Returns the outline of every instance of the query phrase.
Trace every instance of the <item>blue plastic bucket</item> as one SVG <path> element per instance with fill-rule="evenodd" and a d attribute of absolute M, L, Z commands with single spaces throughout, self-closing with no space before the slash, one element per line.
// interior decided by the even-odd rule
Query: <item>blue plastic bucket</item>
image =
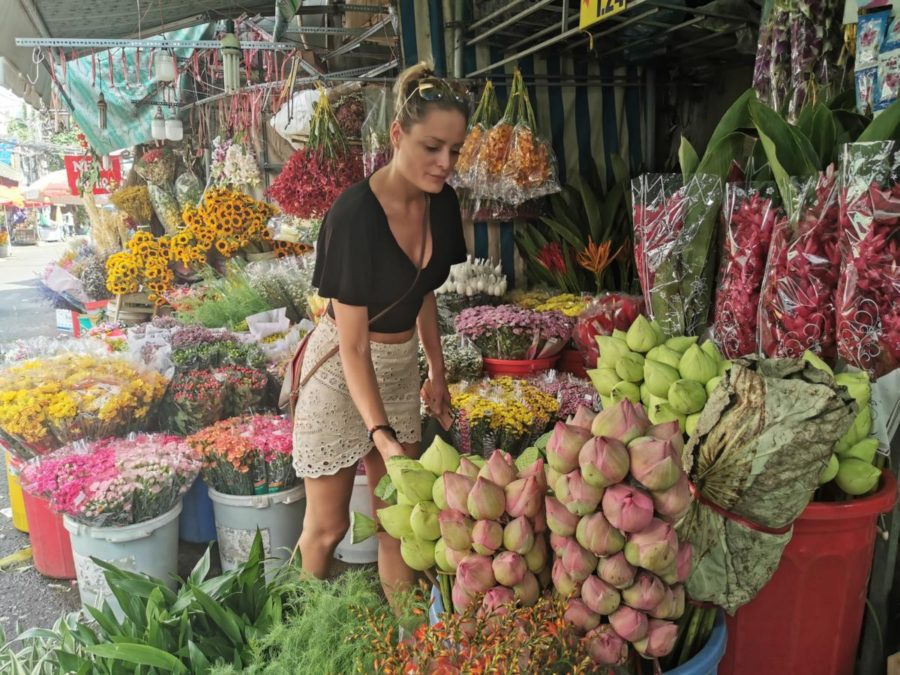
<path fill-rule="evenodd" d="M 180 540 L 191 543 L 208 543 L 217 540 L 213 503 L 209 496 L 208 489 L 203 479 L 199 476 L 183 498 L 183 508 L 179 522 Z"/>

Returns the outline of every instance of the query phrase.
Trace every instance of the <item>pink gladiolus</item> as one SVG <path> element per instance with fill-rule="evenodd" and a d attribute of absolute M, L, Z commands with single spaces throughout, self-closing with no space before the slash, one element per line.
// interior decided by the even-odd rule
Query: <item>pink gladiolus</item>
<path fill-rule="evenodd" d="M 505 487 L 515 479 L 517 471 L 510 454 L 498 449 L 493 452 L 479 472 L 479 476 L 486 478 L 495 484 L 501 487 Z"/>
<path fill-rule="evenodd" d="M 597 570 L 598 576 L 612 586 L 620 590 L 629 587 L 633 583 L 636 572 L 635 568 L 625 559 L 624 553 L 620 552 L 612 556 L 602 558 L 599 560 Z"/>
<path fill-rule="evenodd" d="M 617 530 L 613 528 L 602 513 L 598 512 L 581 518 L 576 528 L 576 539 L 581 546 L 598 556 L 606 556 L 614 554 L 622 550 L 625 544 L 625 537 Z"/>
<path fill-rule="evenodd" d="M 594 419 L 591 430 L 592 436 L 604 436 L 613 438 L 625 444 L 638 437 L 643 435 L 650 425 L 649 420 L 642 406 L 634 404 L 627 399 L 622 399 L 618 404 L 599 413 Z"/>
<path fill-rule="evenodd" d="M 581 596 L 585 604 L 594 612 L 601 615 L 606 616 L 617 610 L 621 603 L 621 596 L 619 591 L 595 575 L 590 575 L 583 583 L 581 589 Z"/>
<path fill-rule="evenodd" d="M 627 606 L 623 605 L 609 616 L 610 623 L 617 634 L 623 639 L 629 642 L 634 642 L 642 639 L 647 635 L 648 629 L 648 620 L 646 614 Z"/>
<path fill-rule="evenodd" d="M 673 486 L 683 473 L 680 464 L 680 460 L 671 441 L 663 441 L 649 437 L 633 441 L 628 447 L 631 461 L 631 475 L 649 490 L 665 490 Z"/>
<path fill-rule="evenodd" d="M 590 610 L 582 600 L 577 598 L 569 598 L 564 618 L 577 628 L 580 632 L 587 632 L 597 627 L 600 623 L 601 618 L 600 615 Z"/>
<path fill-rule="evenodd" d="M 515 602 L 515 595 L 511 589 L 497 586 L 487 591 L 482 602 L 482 609 L 487 616 L 498 615 L 498 616 L 507 614 L 510 608 Z"/>
<path fill-rule="evenodd" d="M 630 459 L 628 451 L 625 445 L 616 439 L 609 437 L 595 437 L 584 444 L 579 454 L 579 464 L 585 482 L 589 485 L 599 488 L 609 487 L 622 481 L 627 477 L 630 465 Z"/>
<path fill-rule="evenodd" d="M 526 516 L 532 518 L 540 511 L 542 503 L 541 497 L 544 493 L 535 477 L 519 478 L 511 482 L 505 487 L 506 503 L 506 512 L 512 517 L 517 518 L 521 516 Z"/>
<path fill-rule="evenodd" d="M 579 427 L 567 425 L 561 422 L 557 422 L 546 448 L 547 459 L 549 466 L 559 473 L 568 473 L 578 467 L 578 455 L 582 446 L 591 436 L 591 431 Z"/>
<path fill-rule="evenodd" d="M 603 496 L 602 503 L 603 514 L 612 526 L 626 533 L 641 531 L 649 525 L 653 517 L 653 502 L 650 496 L 642 490 L 623 483 L 608 488 Z"/>
<path fill-rule="evenodd" d="M 496 520 L 505 512 L 506 498 L 503 489 L 491 481 L 480 476 L 475 481 L 474 485 L 468 495 L 467 504 L 469 515 L 478 520 Z"/>
<path fill-rule="evenodd" d="M 641 567 L 655 573 L 661 574 L 675 563 L 679 548 L 677 536 L 671 524 L 654 518 L 648 526 L 639 532 L 630 535 L 624 550 L 625 556 L 629 563 L 637 567 Z"/>
<path fill-rule="evenodd" d="M 526 571 L 521 582 L 512 588 L 519 602 L 524 606 L 529 607 L 534 605 L 538 601 L 540 593 L 540 589 L 537 578 L 530 571 Z"/>
<path fill-rule="evenodd" d="M 583 639 L 593 662 L 598 665 L 605 666 L 623 665 L 628 659 L 628 645 L 615 631 L 611 625 L 606 624 L 598 627 L 589 632 Z"/>
<path fill-rule="evenodd" d="M 469 554 L 457 566 L 457 584 L 460 584 L 465 591 L 471 594 L 483 593 L 496 584 L 496 580 L 493 574 L 491 558 L 483 555 Z"/>
<path fill-rule="evenodd" d="M 590 431 L 593 421 L 597 414 L 590 408 L 583 405 L 579 405 L 574 416 L 570 417 L 567 421 L 567 425 L 578 427 Z"/>
<path fill-rule="evenodd" d="M 584 581 L 596 568 L 597 564 L 597 557 L 589 551 L 583 548 L 573 539 L 569 539 L 564 546 L 560 560 L 562 561 L 565 572 L 577 583 Z"/>
<path fill-rule="evenodd" d="M 491 555 L 502 545 L 503 539 L 503 528 L 497 521 L 491 520 L 479 520 L 474 523 L 472 531 L 472 546 L 476 553 L 483 555 Z"/>
<path fill-rule="evenodd" d="M 678 634 L 678 628 L 676 624 L 670 621 L 652 619 L 648 622 L 647 635 L 643 638 L 632 642 L 636 651 L 646 658 L 658 658 L 668 655 L 674 647 Z"/>
<path fill-rule="evenodd" d="M 468 516 L 469 514 L 467 504 L 469 494 L 475 483 L 474 479 L 461 474 L 448 472 L 443 475 L 445 498 L 449 507 L 463 515 Z"/>
<path fill-rule="evenodd" d="M 622 598 L 625 604 L 635 609 L 646 611 L 651 611 L 661 603 L 665 597 L 667 590 L 659 578 L 645 571 L 639 571 L 632 586 L 622 591 Z"/>
<path fill-rule="evenodd" d="M 661 518 L 673 522 L 678 521 L 689 509 L 693 499 L 690 489 L 689 481 L 685 473 L 681 472 L 677 482 L 667 490 L 651 492 L 652 499 L 655 509 Z"/>
<path fill-rule="evenodd" d="M 465 550 L 472 546 L 472 533 L 473 523 L 470 519 L 453 509 L 448 508 L 443 510 L 439 513 L 438 518 L 441 535 L 449 548 L 460 550 Z"/>
<path fill-rule="evenodd" d="M 529 520 L 525 516 L 521 516 L 509 522 L 503 529 L 502 544 L 506 549 L 523 555 L 531 549 L 534 543 L 534 534 L 532 526 Z"/>
<path fill-rule="evenodd" d="M 496 556 L 492 563 L 492 568 L 496 581 L 504 586 L 511 588 L 522 581 L 527 570 L 525 559 L 520 554 L 510 551 L 504 551 Z"/>
<path fill-rule="evenodd" d="M 557 559 L 554 563 L 551 576 L 553 584 L 558 594 L 563 597 L 576 596 L 580 594 L 581 585 L 573 580 L 565 570 L 561 559 Z"/>
<path fill-rule="evenodd" d="M 574 534 L 579 520 L 578 516 L 573 514 L 556 498 L 548 495 L 545 499 L 547 524 L 551 532 L 559 535 L 568 537 Z"/>

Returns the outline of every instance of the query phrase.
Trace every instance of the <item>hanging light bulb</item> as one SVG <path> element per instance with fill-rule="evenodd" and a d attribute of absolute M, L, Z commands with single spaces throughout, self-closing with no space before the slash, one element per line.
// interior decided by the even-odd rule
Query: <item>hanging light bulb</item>
<path fill-rule="evenodd" d="M 183 125 L 181 120 L 174 116 L 173 118 L 167 119 L 165 123 L 165 132 L 167 140 L 177 142 L 183 140 Z"/>
<path fill-rule="evenodd" d="M 155 55 L 155 61 L 156 79 L 160 82 L 173 82 L 176 78 L 176 66 L 174 54 L 164 51 Z"/>
<path fill-rule="evenodd" d="M 158 107 L 156 114 L 152 120 L 151 129 L 151 135 L 154 140 L 166 140 L 166 123 L 161 107 Z"/>
<path fill-rule="evenodd" d="M 103 93 L 101 92 L 97 102 L 98 120 L 98 125 L 100 130 L 107 130 L 107 118 L 108 106 Z"/>
<path fill-rule="evenodd" d="M 239 41 L 234 33 L 234 22 L 229 19 L 226 23 L 226 31 L 220 41 L 223 57 L 224 89 L 226 93 L 236 93 L 240 88 L 240 58 L 242 53 Z"/>

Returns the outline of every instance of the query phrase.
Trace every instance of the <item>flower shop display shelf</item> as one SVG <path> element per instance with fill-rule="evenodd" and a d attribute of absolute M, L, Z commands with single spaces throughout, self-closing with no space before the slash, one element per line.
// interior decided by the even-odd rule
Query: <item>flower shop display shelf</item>
<path fill-rule="evenodd" d="M 108 313 L 111 318 L 112 322 L 121 322 L 127 325 L 135 325 L 149 321 L 156 314 L 156 307 L 145 292 L 134 293 L 117 295 L 109 304 Z"/>

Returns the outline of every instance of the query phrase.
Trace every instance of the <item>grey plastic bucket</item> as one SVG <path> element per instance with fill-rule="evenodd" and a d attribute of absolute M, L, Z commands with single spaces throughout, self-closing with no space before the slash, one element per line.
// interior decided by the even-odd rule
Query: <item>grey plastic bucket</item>
<path fill-rule="evenodd" d="M 365 564 L 377 562 L 378 556 L 378 540 L 376 536 L 357 544 L 351 544 L 351 534 L 349 530 L 335 550 L 335 557 L 344 562 L 352 564 Z M 356 475 L 350 502 L 350 513 L 357 512 L 373 517 L 370 493 L 367 477 L 363 475 Z"/>
<path fill-rule="evenodd" d="M 223 571 L 230 570 L 246 561 L 257 529 L 261 532 L 265 557 L 276 559 L 268 563 L 268 573 L 289 560 L 300 536 L 305 509 L 305 491 L 303 485 L 299 485 L 277 493 L 248 496 L 227 495 L 209 487 L 209 496 L 213 503 L 220 559 Z"/>
<path fill-rule="evenodd" d="M 182 505 L 180 499 L 174 508 L 154 519 L 133 525 L 109 527 L 95 527 L 76 522 L 68 517 L 63 517 L 63 525 L 70 535 L 80 597 L 84 606 L 100 607 L 105 599 L 119 618 L 123 617 L 122 611 L 107 585 L 103 570 L 89 558 L 94 557 L 130 571 L 147 574 L 165 582 L 171 588 L 175 589 L 178 558 L 178 526 Z"/>

